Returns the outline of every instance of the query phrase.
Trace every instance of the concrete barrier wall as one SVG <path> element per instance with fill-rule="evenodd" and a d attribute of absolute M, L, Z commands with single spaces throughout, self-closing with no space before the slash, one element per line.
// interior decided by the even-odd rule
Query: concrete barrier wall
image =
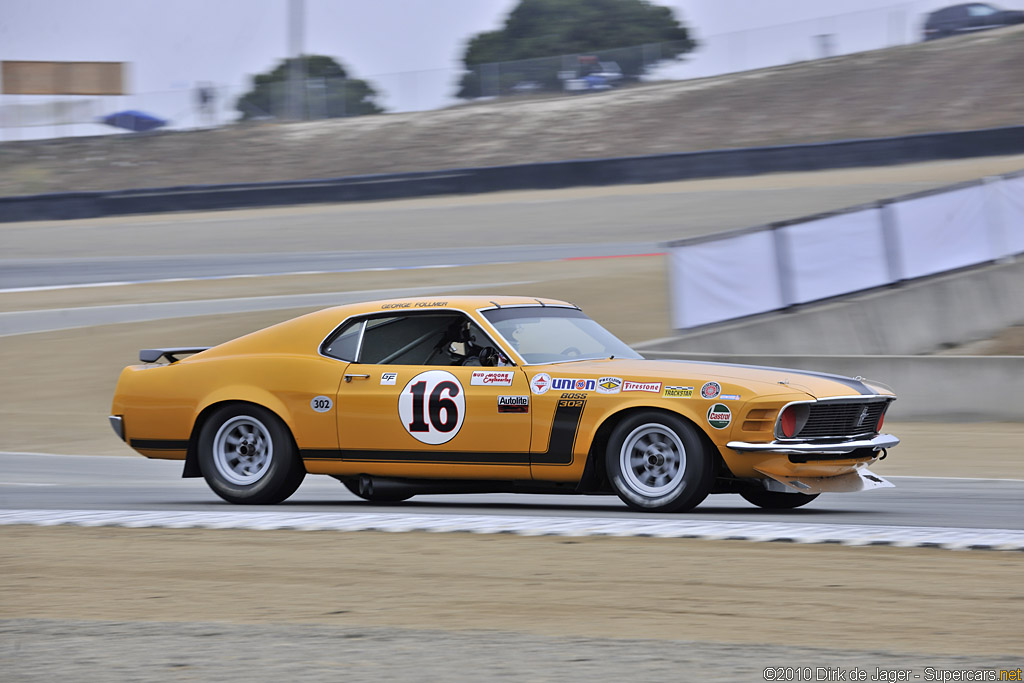
<path fill-rule="evenodd" d="M 0 222 L 86 218 L 102 216 L 173 211 L 193 211 L 325 202 L 364 201 L 444 194 L 478 193 L 517 189 L 553 189 L 562 187 L 662 182 L 688 179 L 898 164 L 936 160 L 1024 153 L 1024 125 L 982 130 L 783 146 L 733 149 L 621 158 L 566 161 L 508 166 L 286 182 L 164 188 L 124 191 L 67 193 L 0 198 Z"/>
<path fill-rule="evenodd" d="M 1024 422 L 1024 356 L 926 356 L 762 355 L 642 351 L 647 358 L 655 358 L 735 363 L 826 372 L 875 380 L 890 386 L 899 397 L 890 410 L 889 417 L 898 420 L 1006 421 Z"/>
<path fill-rule="evenodd" d="M 707 327 L 635 346 L 644 353 L 667 351 L 694 353 L 819 355 L 830 354 L 900 355 L 930 353 L 942 347 L 989 338 L 1006 327 L 1024 322 L 1024 258 L 906 282 L 871 291 Z M 1018 381 L 1024 385 L 1024 374 Z"/>

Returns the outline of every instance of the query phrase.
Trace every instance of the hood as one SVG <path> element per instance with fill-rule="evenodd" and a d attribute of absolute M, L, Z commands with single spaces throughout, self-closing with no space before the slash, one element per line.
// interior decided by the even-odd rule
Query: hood
<path fill-rule="evenodd" d="M 604 359 L 562 363 L 544 367 L 544 371 L 552 374 L 606 376 L 612 376 L 641 381 L 700 385 L 711 380 L 747 387 L 761 395 L 782 394 L 799 391 L 817 399 L 841 396 L 874 395 L 891 395 L 889 391 L 849 377 L 811 371 L 723 363 L 671 360 Z"/>

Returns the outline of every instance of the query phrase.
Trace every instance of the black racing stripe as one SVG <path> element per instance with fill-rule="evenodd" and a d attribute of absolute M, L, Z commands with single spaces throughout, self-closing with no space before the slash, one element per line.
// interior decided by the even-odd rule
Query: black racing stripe
<path fill-rule="evenodd" d="M 149 450 L 187 450 L 189 443 L 187 440 L 169 440 L 147 439 L 131 439 L 130 444 L 133 448 Z"/>
<path fill-rule="evenodd" d="M 354 449 L 328 450 L 310 450 L 304 449 L 299 451 L 303 460 L 343 460 L 349 462 L 391 462 L 433 464 L 449 464 L 530 465 L 530 454 L 525 452 L 521 453 L 489 453 L 446 451 L 397 451 Z"/>
<path fill-rule="evenodd" d="M 827 379 L 837 382 L 855 390 L 862 395 L 879 395 L 879 393 L 861 381 L 846 376 L 828 373 L 769 366 L 762 366 L 711 362 L 695 360 L 659 359 L 691 364 L 713 365 L 729 367 L 771 371 Z"/>
<path fill-rule="evenodd" d="M 300 449 L 300 455 L 303 460 L 317 461 L 326 460 L 332 461 L 341 460 L 348 462 L 397 462 L 413 464 L 461 464 L 516 465 L 540 464 L 549 465 L 571 465 L 574 459 L 573 448 L 586 401 L 560 399 L 553 418 L 549 446 L 546 452 L 537 454 L 496 452 L 418 451 L 398 451 L 355 449 Z"/>
<path fill-rule="evenodd" d="M 533 464 L 556 465 L 570 465 L 573 461 L 573 449 L 580 422 L 586 403 L 586 399 L 560 399 L 552 421 L 552 427 L 547 451 L 533 456 Z"/>

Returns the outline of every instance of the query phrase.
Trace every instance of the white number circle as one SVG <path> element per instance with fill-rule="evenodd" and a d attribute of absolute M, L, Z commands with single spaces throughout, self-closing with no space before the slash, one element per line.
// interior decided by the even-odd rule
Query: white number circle
<path fill-rule="evenodd" d="M 461 428 L 465 415 L 465 396 L 463 388 L 458 379 L 450 372 L 439 370 L 431 370 L 419 374 L 407 383 L 399 397 L 399 416 L 406 431 L 420 442 L 432 445 L 444 444 L 454 438 Z"/>
<path fill-rule="evenodd" d="M 319 413 L 324 413 L 330 411 L 333 406 L 333 402 L 331 398 L 323 395 L 320 395 L 313 398 L 310 403 L 312 410 Z"/>

